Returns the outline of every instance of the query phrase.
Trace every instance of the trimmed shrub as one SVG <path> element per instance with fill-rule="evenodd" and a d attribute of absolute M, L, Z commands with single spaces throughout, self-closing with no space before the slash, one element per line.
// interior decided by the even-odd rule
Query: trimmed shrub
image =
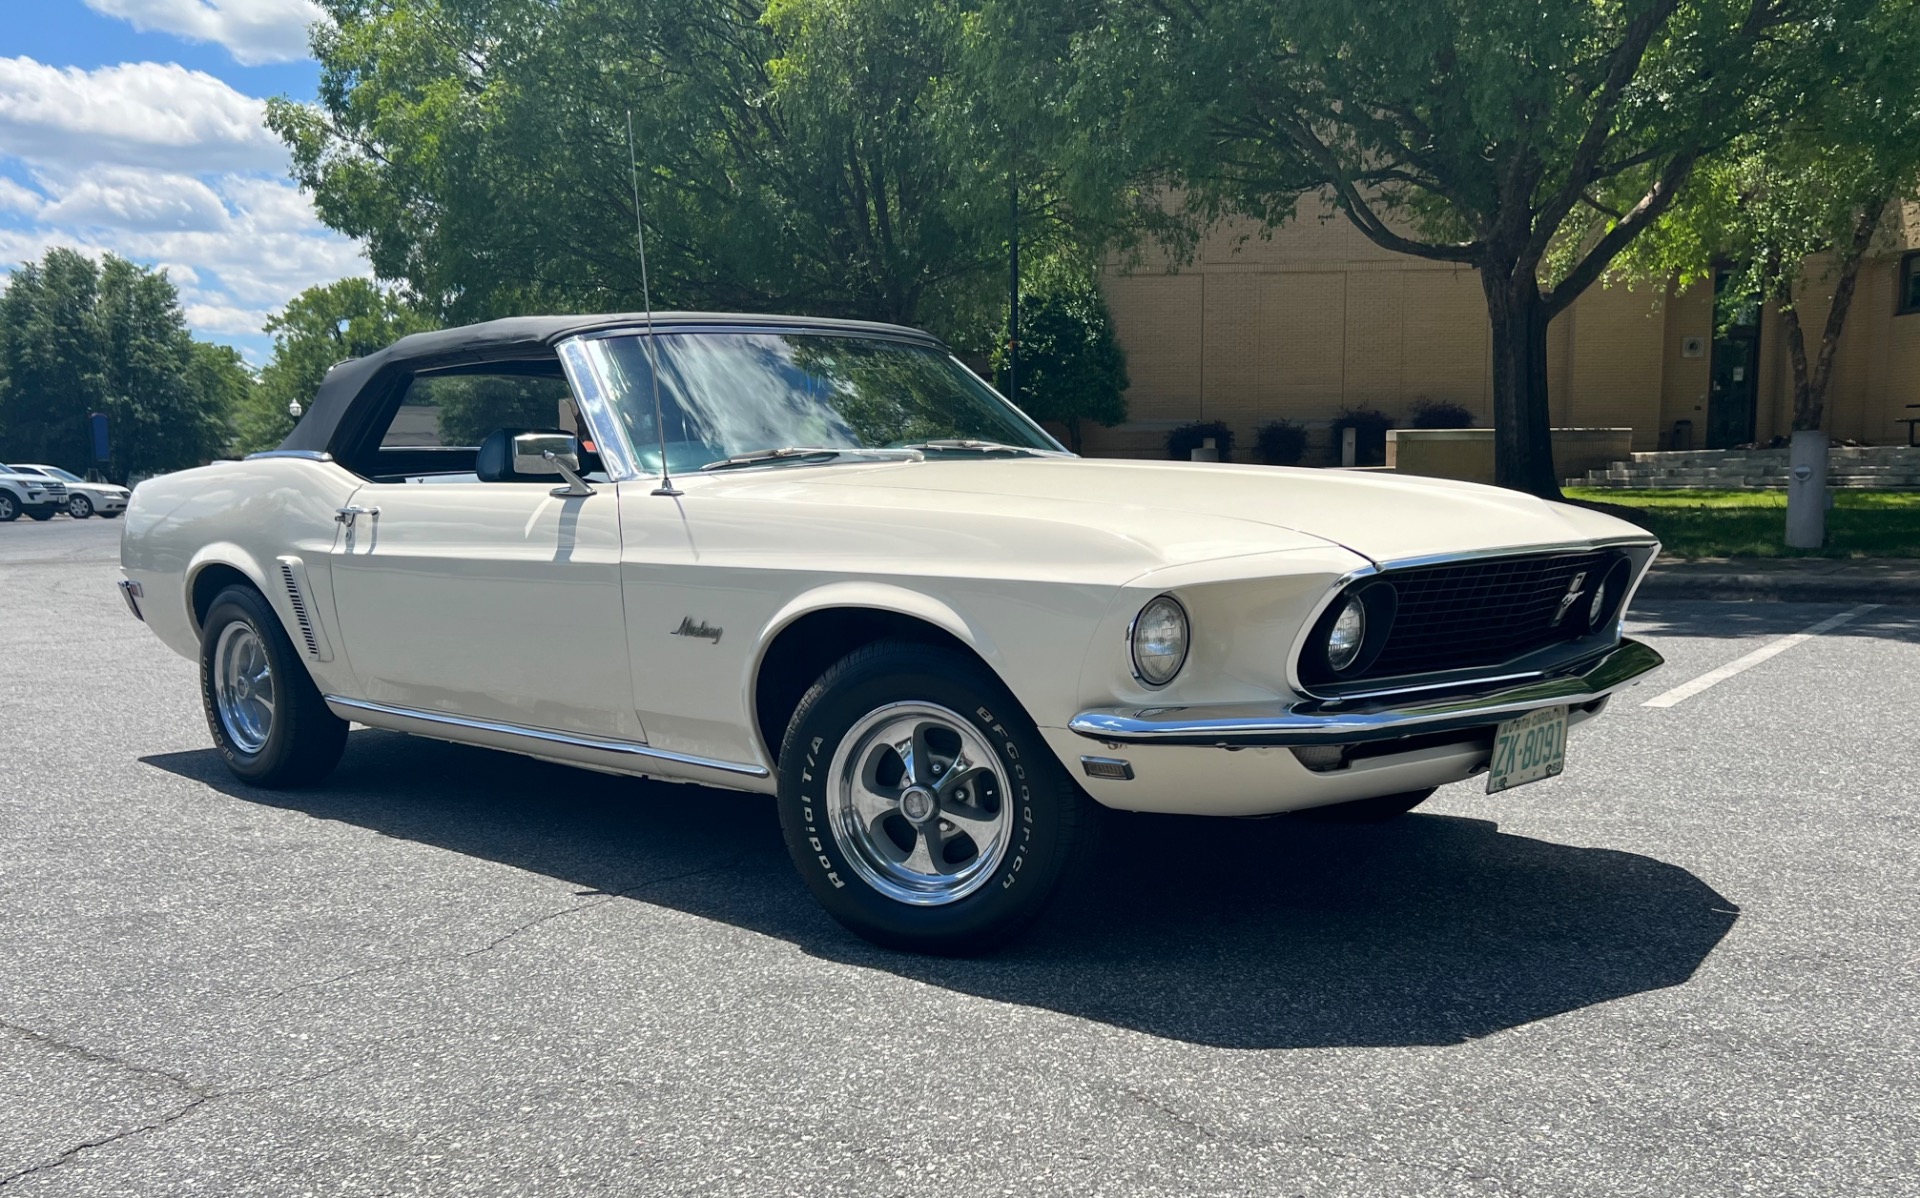
<path fill-rule="evenodd" d="M 1308 431 L 1304 426 L 1285 420 L 1276 420 L 1261 425 L 1256 431 L 1256 452 L 1260 461 L 1271 466 L 1296 466 L 1305 458 L 1308 447 Z"/>
<path fill-rule="evenodd" d="M 1410 424 L 1414 429 L 1466 429 L 1474 427 L 1474 414 L 1463 406 L 1452 401 L 1427 399 L 1423 397 L 1413 403 Z"/>
<path fill-rule="evenodd" d="M 1330 462 L 1335 465 L 1340 464 L 1345 428 L 1356 429 L 1356 466 L 1379 466 L 1385 463 L 1386 432 L 1396 423 L 1393 419 L 1377 409 L 1365 408 L 1343 408 L 1331 425 Z"/>
<path fill-rule="evenodd" d="M 1202 448 L 1206 438 L 1214 439 L 1221 463 L 1230 461 L 1234 437 L 1231 427 L 1223 421 L 1193 422 L 1175 428 L 1167 434 L 1166 445 L 1169 459 L 1179 461 L 1190 460 L 1192 450 Z"/>

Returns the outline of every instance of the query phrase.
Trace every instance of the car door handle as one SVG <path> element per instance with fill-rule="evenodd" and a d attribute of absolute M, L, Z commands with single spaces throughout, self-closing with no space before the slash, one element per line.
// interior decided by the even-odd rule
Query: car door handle
<path fill-rule="evenodd" d="M 352 505 L 336 508 L 336 522 L 348 526 L 352 526 L 358 516 L 365 515 L 371 516 L 377 520 L 380 513 L 380 507 L 364 507 Z"/>

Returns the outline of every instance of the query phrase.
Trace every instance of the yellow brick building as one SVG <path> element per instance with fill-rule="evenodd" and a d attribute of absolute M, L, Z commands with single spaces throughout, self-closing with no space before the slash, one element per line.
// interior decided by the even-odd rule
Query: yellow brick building
<path fill-rule="evenodd" d="M 1264 237 L 1228 227 L 1207 238 L 1194 261 L 1173 271 L 1154 265 L 1110 269 L 1105 287 L 1132 381 L 1126 425 L 1084 429 L 1086 453 L 1161 458 L 1167 429 L 1192 420 L 1226 420 L 1235 430 L 1238 460 L 1251 460 L 1254 429 L 1266 421 L 1286 419 L 1316 427 L 1314 453 L 1325 451 L 1325 425 L 1344 407 L 1377 407 L 1404 426 L 1417 399 L 1448 400 L 1472 410 L 1480 427 L 1491 423 L 1491 371 L 1487 317 L 1479 282 L 1473 270 L 1385 252 L 1343 219 L 1305 217 Z M 1693 448 L 1720 447 L 1783 435 L 1791 429 L 1792 377 L 1784 326 L 1774 310 L 1716 337 L 1713 283 L 1686 288 L 1596 286 L 1579 298 L 1550 328 L 1550 397 L 1556 426 L 1632 427 L 1635 450 L 1675 448 L 1676 423 Z M 1920 206 L 1908 206 L 1884 249 L 1865 267 L 1839 349 L 1826 423 L 1833 435 L 1869 444 L 1905 443 L 1908 430 L 1895 421 L 1919 414 L 1920 355 Z M 1804 288 L 1803 319 L 1813 354 L 1826 315 L 1828 284 Z"/>

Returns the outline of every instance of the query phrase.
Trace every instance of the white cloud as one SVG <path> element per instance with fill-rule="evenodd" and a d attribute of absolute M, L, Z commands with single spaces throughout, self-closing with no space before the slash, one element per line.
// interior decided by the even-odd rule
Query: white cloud
<path fill-rule="evenodd" d="M 29 57 L 0 58 L 0 151 L 38 163 L 74 165 L 106 163 L 198 172 L 286 169 L 286 148 L 263 126 L 264 102 L 240 93 L 214 76 L 170 64 L 147 62 L 122 64 L 89 71 L 45 65 Z"/>
<path fill-rule="evenodd" d="M 84 228 L 113 228 L 142 232 L 177 231 L 219 232 L 229 224 L 229 213 L 212 187 L 188 175 L 121 167 L 105 167 L 86 172 L 37 213 L 40 222 Z"/>
<path fill-rule="evenodd" d="M 286 151 L 262 125 L 264 105 L 206 74 L 169 64 L 133 63 L 90 71 L 49 66 L 28 58 L 0 58 L 0 180 L 0 286 L 12 265 L 39 258 L 52 246 L 69 246 L 95 257 L 110 252 L 166 270 L 180 291 L 187 320 L 197 334 L 232 342 L 256 362 L 268 346 L 259 330 L 269 314 L 307 287 L 370 271 L 358 244 L 321 226 L 307 197 L 286 178 Z M 131 11 L 134 0 L 113 0 Z M 228 2 L 222 11 L 246 7 Z"/>
<path fill-rule="evenodd" d="M 0 211 L 17 211 L 31 214 L 40 211 L 46 203 L 45 197 L 33 190 L 9 178 L 0 175 Z"/>
<path fill-rule="evenodd" d="M 87 6 L 102 14 L 128 21 L 138 30 L 168 33 L 194 41 L 219 43 L 244 66 L 309 58 L 308 26 L 324 19 L 324 12 L 311 0 L 86 0 Z"/>
<path fill-rule="evenodd" d="M 188 324 L 197 331 L 204 333 L 235 335 L 252 335 L 260 333 L 271 311 L 266 309 L 248 309 L 227 305 L 199 303 L 185 305 L 184 312 Z"/>

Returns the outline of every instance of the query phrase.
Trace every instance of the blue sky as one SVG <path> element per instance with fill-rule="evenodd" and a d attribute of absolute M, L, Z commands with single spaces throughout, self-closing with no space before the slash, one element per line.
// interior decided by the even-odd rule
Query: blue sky
<path fill-rule="evenodd" d="M 304 287 L 369 270 L 356 244 L 323 228 L 286 174 L 286 153 L 260 123 L 263 100 L 274 95 L 311 99 L 319 72 L 306 51 L 306 28 L 322 15 L 310 0 L 3 0 L 8 11 L 0 26 L 0 273 L 59 244 L 96 254 L 109 251 L 167 270 L 180 290 L 195 335 L 236 345 L 256 364 L 264 360 L 271 343 L 259 330 L 267 316 Z"/>

